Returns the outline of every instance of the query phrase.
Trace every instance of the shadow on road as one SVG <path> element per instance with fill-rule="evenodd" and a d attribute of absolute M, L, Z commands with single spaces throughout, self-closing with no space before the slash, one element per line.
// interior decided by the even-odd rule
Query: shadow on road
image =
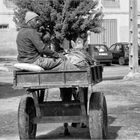
<path fill-rule="evenodd" d="M 109 116 L 108 117 L 108 139 L 115 140 L 118 136 L 118 132 L 121 128 L 121 126 L 114 126 L 112 125 L 113 123 L 116 119 L 115 117 Z"/>
<path fill-rule="evenodd" d="M 63 127 L 59 127 L 54 130 L 50 132 L 45 134 L 45 133 L 41 135 L 37 136 L 36 140 L 37 138 L 37 140 L 44 139 L 62 139 L 60 140 L 69 139 L 79 139 L 81 140 L 84 139 L 82 140 L 86 139 L 90 139 L 89 129 L 87 128 L 82 128 L 78 127 L 78 128 L 69 127 L 70 135 L 71 136 L 64 136 L 64 127 L 62 126 Z M 108 126 L 108 139 L 115 140 L 118 136 L 118 132 L 121 128 L 121 126 L 113 126 L 113 122 L 117 119 L 115 117 L 109 116 L 108 119 L 109 123 L 108 121 L 109 128 Z"/>
<path fill-rule="evenodd" d="M 41 135 L 37 136 L 36 140 L 37 138 L 37 140 L 44 139 L 62 139 L 60 140 L 69 139 L 75 139 L 73 140 L 77 139 L 81 139 L 79 140 L 86 139 L 90 139 L 89 129 L 87 128 L 78 128 L 80 127 L 76 128 L 70 127 L 69 126 L 70 136 L 64 136 L 64 127 L 62 126 L 63 127 L 59 127 L 52 131 L 46 134 Z"/>
<path fill-rule="evenodd" d="M 12 87 L 13 85 L 9 83 L 0 82 L 0 98 L 7 98 L 14 97 L 22 95 L 26 94 L 25 93 L 25 91 L 23 90 L 12 89 L 14 88 Z"/>

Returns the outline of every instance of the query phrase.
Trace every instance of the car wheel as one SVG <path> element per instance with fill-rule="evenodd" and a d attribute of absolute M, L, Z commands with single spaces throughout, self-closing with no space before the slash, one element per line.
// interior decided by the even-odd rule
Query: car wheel
<path fill-rule="evenodd" d="M 125 65 L 125 61 L 124 57 L 120 57 L 119 60 L 119 64 L 121 65 Z"/>

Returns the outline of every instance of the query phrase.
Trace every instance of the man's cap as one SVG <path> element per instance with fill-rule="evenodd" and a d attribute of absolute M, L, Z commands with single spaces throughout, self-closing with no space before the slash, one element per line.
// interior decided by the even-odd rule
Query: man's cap
<path fill-rule="evenodd" d="M 30 11 L 27 11 L 25 17 L 25 22 L 27 23 L 31 20 L 39 16 L 39 15 L 34 12 Z"/>

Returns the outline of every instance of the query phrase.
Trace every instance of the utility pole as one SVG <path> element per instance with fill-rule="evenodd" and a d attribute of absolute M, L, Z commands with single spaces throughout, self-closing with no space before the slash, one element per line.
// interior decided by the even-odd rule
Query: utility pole
<path fill-rule="evenodd" d="M 130 79 L 128 78 L 132 79 L 138 76 L 139 75 L 138 72 L 138 32 L 137 17 L 138 11 L 137 4 L 137 0 L 129 0 L 129 71 L 128 75 L 123 78 L 126 79 Z"/>

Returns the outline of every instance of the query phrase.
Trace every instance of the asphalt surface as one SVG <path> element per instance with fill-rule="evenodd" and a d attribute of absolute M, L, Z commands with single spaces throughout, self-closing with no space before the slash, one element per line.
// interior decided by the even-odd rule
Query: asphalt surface
<path fill-rule="evenodd" d="M 113 66 L 104 66 L 103 77 L 103 81 L 95 86 L 94 87 L 94 91 L 99 91 L 104 93 L 107 101 L 108 112 L 108 116 L 109 134 L 108 139 L 115 140 L 134 139 L 139 140 L 140 138 L 140 93 L 139 95 L 140 87 L 140 78 L 133 80 L 128 81 L 122 80 L 129 72 L 129 67 L 127 66 L 111 65 Z M 0 107 L 1 105 L 0 112 L 0 140 L 19 140 L 18 134 L 17 121 L 17 111 L 20 99 L 26 94 L 23 90 L 14 90 L 12 87 L 13 75 L 11 63 L 4 63 L 0 65 Z M 65 137 L 63 134 L 63 124 L 38 124 L 37 138 L 38 140 L 43 139 L 90 139 L 88 127 L 83 129 L 79 127 L 77 128 L 72 128 L 70 125 L 69 128 L 72 135 Z M 54 99 L 59 98 L 58 89 L 53 89 L 48 92 L 51 92 L 49 99 Z"/>

